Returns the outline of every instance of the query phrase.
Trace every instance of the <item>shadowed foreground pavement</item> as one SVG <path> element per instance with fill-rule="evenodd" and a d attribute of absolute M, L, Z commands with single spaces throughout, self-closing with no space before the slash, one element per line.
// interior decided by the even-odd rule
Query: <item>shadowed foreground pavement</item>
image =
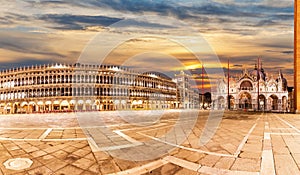
<path fill-rule="evenodd" d="M 208 117 L 208 111 L 181 112 L 177 110 L 151 112 L 147 111 L 127 112 L 105 112 L 44 114 L 12 115 L 0 116 L 0 174 L 31 174 L 40 175 L 55 174 L 59 175 L 110 174 L 176 174 L 180 175 L 213 174 L 264 174 L 268 175 L 275 174 L 300 174 L 300 116 L 289 114 L 231 112 L 225 112 L 220 123 L 216 120 L 204 131 Z M 30 167 L 23 169 L 14 163 L 10 165 L 21 169 L 17 170 L 9 169 L 4 165 L 6 161 L 14 158 L 28 158 L 33 161 Z M 210 135 L 214 136 L 205 144 L 201 146 L 199 138 L 209 138 Z"/>

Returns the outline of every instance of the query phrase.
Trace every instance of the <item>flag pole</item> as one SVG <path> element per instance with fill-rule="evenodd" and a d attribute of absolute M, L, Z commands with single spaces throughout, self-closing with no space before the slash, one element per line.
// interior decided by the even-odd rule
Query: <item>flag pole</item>
<path fill-rule="evenodd" d="M 258 90 L 257 93 L 258 91 L 257 98 L 257 106 L 258 112 L 260 110 L 259 103 L 259 96 L 260 90 L 259 83 L 260 77 L 259 72 L 260 66 L 259 65 L 260 59 L 258 56 L 257 63 L 258 61 L 257 70 L 257 79 L 258 83 L 257 88 L 258 86 Z"/>
<path fill-rule="evenodd" d="M 201 92 L 202 90 L 201 94 L 202 92 L 202 110 L 204 107 L 204 66 L 202 62 L 202 87 Z"/>
<path fill-rule="evenodd" d="M 230 110 L 230 98 L 229 89 L 229 85 L 230 77 L 229 79 L 230 75 L 230 71 L 229 60 L 228 58 L 228 66 L 227 64 L 228 68 L 227 83 L 227 92 L 228 106 L 228 110 Z"/>

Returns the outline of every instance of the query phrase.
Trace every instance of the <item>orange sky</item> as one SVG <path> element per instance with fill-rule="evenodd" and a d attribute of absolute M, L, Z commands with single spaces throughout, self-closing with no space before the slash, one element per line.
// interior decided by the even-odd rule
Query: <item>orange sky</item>
<path fill-rule="evenodd" d="M 229 58 L 232 75 L 240 74 L 244 68 L 253 69 L 259 55 L 262 59 L 264 68 L 270 77 L 277 75 L 280 68 L 288 81 L 288 85 L 293 87 L 293 1 L 285 0 L 274 3 L 269 0 L 255 0 L 251 2 L 240 0 L 175 1 L 171 0 L 163 1 L 128 1 L 124 2 L 111 0 L 93 1 L 89 0 L 85 1 L 27 1 L 6 1 L 1 3 L 0 32 L 0 39 L 1 70 L 17 66 L 53 63 L 101 62 L 102 58 L 108 54 L 105 63 L 120 64 L 137 68 L 143 71 L 151 69 L 171 74 L 177 73 L 182 69 L 191 70 L 199 74 L 203 63 L 211 79 L 216 79 L 224 76 L 219 71 L 227 66 L 227 61 Z"/>

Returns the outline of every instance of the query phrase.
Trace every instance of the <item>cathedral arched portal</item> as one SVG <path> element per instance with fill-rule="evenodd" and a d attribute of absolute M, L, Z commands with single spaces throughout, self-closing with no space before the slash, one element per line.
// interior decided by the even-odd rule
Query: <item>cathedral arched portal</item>
<path fill-rule="evenodd" d="M 252 109 L 252 102 L 251 102 L 252 100 L 251 95 L 247 92 L 242 92 L 239 97 L 239 108 L 246 109 Z"/>
<path fill-rule="evenodd" d="M 279 111 L 290 111 L 292 101 L 289 101 L 290 95 L 287 89 L 287 82 L 280 70 L 277 78 L 271 76 L 267 78 L 267 75 L 261 63 L 259 69 L 256 64 L 253 70 L 249 72 L 246 68 L 242 74 L 236 76 L 229 79 L 229 87 L 226 79 L 219 80 L 217 86 L 218 87 L 216 93 L 212 95 L 213 107 L 215 109 L 219 108 L 220 104 L 216 104 L 221 100 L 217 99 L 222 95 L 225 99 L 226 108 L 237 110 L 239 109 L 242 110 L 247 109 L 245 110 L 251 109 L 248 111 L 254 111 L 258 110 L 263 111 L 270 111 L 274 110 Z M 226 92 L 230 95 L 228 98 Z M 258 80 L 258 74 L 259 76 L 259 83 Z"/>
<path fill-rule="evenodd" d="M 274 95 L 270 95 L 268 99 L 268 109 L 273 110 L 278 110 L 278 101 L 279 101 L 277 96 L 273 94 Z"/>

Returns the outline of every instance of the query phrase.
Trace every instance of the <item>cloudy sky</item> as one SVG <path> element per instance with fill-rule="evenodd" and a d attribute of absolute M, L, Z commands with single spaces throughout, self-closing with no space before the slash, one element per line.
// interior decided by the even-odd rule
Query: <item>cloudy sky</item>
<path fill-rule="evenodd" d="M 229 58 L 232 75 L 239 74 L 244 68 L 252 70 L 259 55 L 262 59 L 264 68 L 270 76 L 277 77 L 280 68 L 288 80 L 289 86 L 293 86 L 293 0 L 88 0 L 82 1 L 62 0 L 0 0 L 0 53 L 1 57 L 0 69 L 38 64 L 46 64 L 55 62 L 64 63 L 87 62 L 111 64 L 118 64 L 138 68 L 142 71 L 154 70 L 165 73 L 175 73 L 182 69 L 192 70 L 193 74 L 200 74 L 202 62 L 211 78 L 216 78 L 221 75 L 213 74 L 226 65 Z M 194 75 L 199 82 L 201 75 Z"/>

